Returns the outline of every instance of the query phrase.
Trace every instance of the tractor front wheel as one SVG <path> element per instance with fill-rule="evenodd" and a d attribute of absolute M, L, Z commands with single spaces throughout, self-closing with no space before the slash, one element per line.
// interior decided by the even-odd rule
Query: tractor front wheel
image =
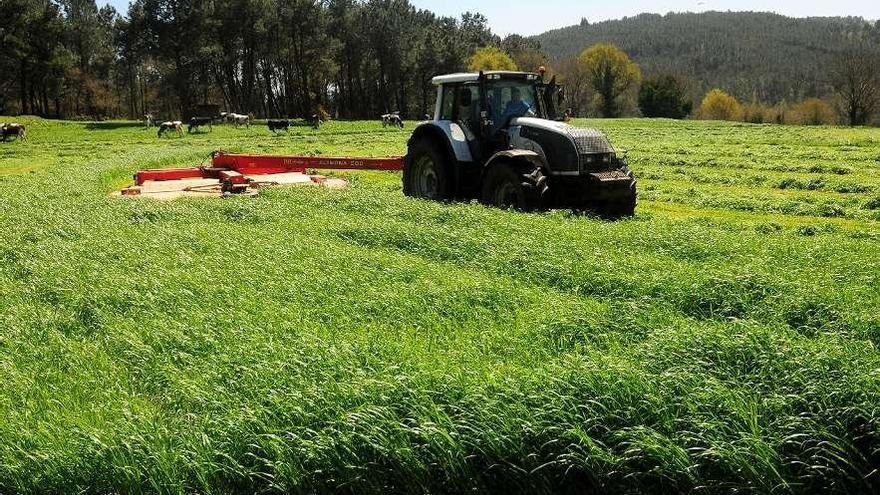
<path fill-rule="evenodd" d="M 410 145 L 405 161 L 403 173 L 403 191 L 406 196 L 434 200 L 444 200 L 449 199 L 449 183 L 444 155 L 428 139 L 420 139 Z"/>
<path fill-rule="evenodd" d="M 519 164 L 500 163 L 491 167 L 484 177 L 481 200 L 484 204 L 504 209 L 512 208 L 521 211 L 534 211 L 542 208 L 548 191 L 547 178 L 540 169 L 531 165 Z"/>

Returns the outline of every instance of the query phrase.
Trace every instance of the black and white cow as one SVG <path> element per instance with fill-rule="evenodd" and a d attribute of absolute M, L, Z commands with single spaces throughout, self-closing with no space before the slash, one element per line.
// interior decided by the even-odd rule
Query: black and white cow
<path fill-rule="evenodd" d="M 166 121 L 159 124 L 158 135 L 160 138 L 167 133 L 173 132 L 177 133 L 179 137 L 183 137 L 183 129 L 181 121 Z"/>
<path fill-rule="evenodd" d="M 387 114 L 382 115 L 381 118 L 383 123 L 383 127 L 393 126 L 397 127 L 404 128 L 404 122 L 398 111 L 393 113 Z"/>
<path fill-rule="evenodd" d="M 13 140 L 17 138 L 21 140 L 26 140 L 26 130 L 24 125 L 16 123 L 2 123 L 0 126 L 0 135 L 2 135 L 2 140 L 7 141 L 9 137 Z"/>
<path fill-rule="evenodd" d="M 289 131 L 290 123 L 289 119 L 268 119 L 267 123 L 269 130 L 274 133 L 279 130 Z"/>
<path fill-rule="evenodd" d="M 193 117 L 189 120 L 188 133 L 191 133 L 203 126 L 207 125 L 210 131 L 212 131 L 213 118 L 209 117 Z"/>

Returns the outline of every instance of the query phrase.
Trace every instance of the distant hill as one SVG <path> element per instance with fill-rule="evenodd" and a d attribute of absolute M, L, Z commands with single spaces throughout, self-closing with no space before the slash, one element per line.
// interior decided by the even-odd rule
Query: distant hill
<path fill-rule="evenodd" d="M 872 50 L 880 51 L 880 21 L 875 26 L 859 17 L 792 18 L 770 13 L 742 12 L 708 12 L 659 15 L 651 14 L 592 24 L 585 20 L 578 25 L 550 31 L 535 37 L 541 44 L 542 49 L 553 61 L 575 56 L 586 47 L 598 42 L 612 42 L 628 53 L 642 68 L 644 73 L 670 72 L 689 78 L 693 95 L 697 97 L 712 87 L 719 87 L 733 93 L 741 99 L 748 100 L 755 94 L 765 102 L 774 103 L 782 99 L 795 100 L 811 96 L 825 96 L 831 92 L 826 71 L 837 55 L 857 43 L 869 42 Z"/>

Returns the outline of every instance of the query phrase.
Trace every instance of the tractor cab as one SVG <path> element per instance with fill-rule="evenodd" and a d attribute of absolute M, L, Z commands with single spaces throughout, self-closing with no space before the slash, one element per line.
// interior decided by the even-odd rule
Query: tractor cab
<path fill-rule="evenodd" d="M 437 98 L 433 120 L 421 123 L 414 131 L 409 141 L 403 179 L 404 193 L 410 196 L 434 199 L 478 198 L 486 204 L 530 210 L 548 207 L 596 208 L 622 215 L 631 215 L 635 205 L 635 182 L 624 160 L 600 131 L 573 127 L 565 122 L 567 116 L 561 111 L 565 93 L 554 77 L 546 83 L 543 73 L 492 71 L 488 72 L 448 74 L 432 78 L 437 88 Z"/>
<path fill-rule="evenodd" d="M 527 117 L 559 121 L 565 120 L 565 113 L 558 111 L 565 96 L 562 87 L 556 84 L 555 75 L 549 83 L 545 83 L 542 75 L 534 73 L 497 71 L 484 73 L 454 74 L 436 77 L 433 81 L 439 88 L 435 120 L 453 122 L 460 126 L 472 148 L 481 148 L 480 143 L 487 143 L 488 152 L 503 146 L 507 140 L 506 132 L 516 118 Z M 481 155 L 483 150 L 473 149 Z"/>

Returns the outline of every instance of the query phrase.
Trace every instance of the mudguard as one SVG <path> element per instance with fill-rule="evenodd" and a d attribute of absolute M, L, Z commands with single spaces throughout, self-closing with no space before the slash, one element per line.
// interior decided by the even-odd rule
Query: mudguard
<path fill-rule="evenodd" d="M 511 149 L 495 153 L 485 164 L 483 168 L 483 173 L 496 164 L 505 161 L 525 161 L 530 163 L 536 167 L 541 169 L 546 170 L 547 166 L 547 162 L 543 156 L 534 151 L 521 149 Z"/>
<path fill-rule="evenodd" d="M 420 123 L 413 132 L 411 140 L 426 134 L 431 134 L 438 138 L 441 138 L 446 144 L 446 149 L 457 162 L 472 162 L 473 158 L 470 149 L 465 132 L 458 124 L 450 121 L 430 121 Z"/>

